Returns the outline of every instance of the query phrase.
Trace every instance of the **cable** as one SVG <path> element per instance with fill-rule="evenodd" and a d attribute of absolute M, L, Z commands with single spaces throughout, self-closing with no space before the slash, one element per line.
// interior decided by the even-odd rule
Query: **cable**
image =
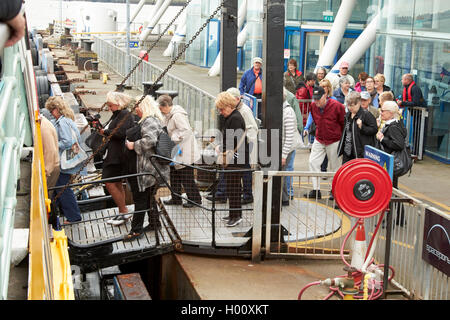
<path fill-rule="evenodd" d="M 301 297 L 306 290 L 307 289 L 312 286 L 316 285 L 320 285 L 321 283 L 321 281 L 316 281 L 314 282 L 313 282 L 305 286 L 300 292 L 298 296 L 298 300 L 301 300 Z"/>

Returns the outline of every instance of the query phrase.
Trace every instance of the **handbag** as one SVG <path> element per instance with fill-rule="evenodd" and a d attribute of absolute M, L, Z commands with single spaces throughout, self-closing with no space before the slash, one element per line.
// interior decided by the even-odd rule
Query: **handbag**
<path fill-rule="evenodd" d="M 96 153 L 102 156 L 106 151 L 107 145 L 106 143 L 99 151 L 99 149 L 106 137 L 98 132 L 99 131 L 95 130 L 86 138 L 85 143 L 86 145 L 94 151 L 92 152 L 98 152 Z"/>
<path fill-rule="evenodd" d="M 394 176 L 399 177 L 404 175 L 409 171 L 411 170 L 413 163 L 411 155 L 409 146 L 405 146 L 401 151 L 395 151 L 391 154 L 394 156 L 394 166 L 393 170 Z"/>
<path fill-rule="evenodd" d="M 136 125 L 126 130 L 126 139 L 131 142 L 134 142 L 139 140 L 142 139 L 141 128 L 142 127 L 138 124 L 136 124 Z"/>
<path fill-rule="evenodd" d="M 62 170 L 67 170 L 72 169 L 76 167 L 80 164 L 84 162 L 88 157 L 85 151 L 83 150 L 78 142 L 77 137 L 72 127 L 71 126 L 72 138 L 74 142 L 70 148 L 63 151 L 61 155 L 60 161 Z"/>
<path fill-rule="evenodd" d="M 243 142 L 246 136 L 246 131 L 245 131 L 239 141 L 235 149 L 233 150 L 226 150 L 226 151 L 219 154 L 217 158 L 216 163 L 223 166 L 225 168 L 230 164 L 232 164 L 235 156 L 236 151 L 237 151 Z"/>
<path fill-rule="evenodd" d="M 175 149 L 176 144 L 172 140 L 169 135 L 166 127 L 163 127 L 161 131 L 158 136 L 158 139 L 156 145 L 155 151 L 157 155 L 170 159 L 172 156 L 172 151 L 174 147 Z M 165 159 L 157 158 L 158 162 L 165 165 L 170 163 L 172 161 Z"/>

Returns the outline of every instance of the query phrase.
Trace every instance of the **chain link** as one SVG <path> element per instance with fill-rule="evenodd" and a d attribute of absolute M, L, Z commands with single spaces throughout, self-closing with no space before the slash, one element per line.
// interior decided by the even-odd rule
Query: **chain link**
<path fill-rule="evenodd" d="M 136 102 L 132 109 L 118 124 L 111 132 L 108 136 L 105 136 L 101 145 L 88 157 L 84 162 L 81 168 L 76 173 L 72 175 L 69 181 L 62 190 L 58 192 L 56 196 L 53 200 L 55 202 L 76 178 L 87 165 L 101 150 L 109 141 L 111 138 L 127 120 L 131 115 L 138 105 L 142 102 L 146 95 L 142 95 L 140 99 Z M 222 0 L 220 4 L 200 28 L 189 41 L 189 42 L 184 45 L 178 55 L 174 58 L 153 83 L 151 89 L 164 77 L 169 70 L 176 62 L 193 42 L 203 30 L 209 23 L 217 14 L 221 9 L 226 0 Z M 136 65 L 132 70 L 124 79 L 121 83 L 116 90 L 118 90 L 126 81 L 142 62 L 145 56 L 140 59 Z M 146 55 L 151 51 L 162 36 L 167 31 L 168 26 L 160 35 L 156 41 L 146 53 Z M 188 0 L 186 3 L 169 25 L 174 22 L 179 15 L 186 7 L 192 0 Z"/>

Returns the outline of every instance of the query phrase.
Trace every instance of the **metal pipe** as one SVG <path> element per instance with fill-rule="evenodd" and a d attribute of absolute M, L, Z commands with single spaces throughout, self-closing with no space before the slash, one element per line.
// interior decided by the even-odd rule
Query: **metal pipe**
<path fill-rule="evenodd" d="M 161 6 L 158 11 L 153 17 L 151 21 L 145 30 L 141 35 L 140 37 L 140 41 L 145 41 L 151 33 L 156 25 L 159 21 L 171 3 L 171 0 L 165 0 L 163 4 Z"/>
<path fill-rule="evenodd" d="M 152 12 L 150 16 L 153 17 L 158 11 L 162 4 L 164 0 L 157 0 L 155 4 Z M 149 21 L 144 21 L 144 23 L 143 28 L 147 28 L 148 24 L 149 26 Z"/>
<path fill-rule="evenodd" d="M 349 21 L 354 7 L 356 3 L 356 0 L 343 0 L 340 6 L 326 42 L 319 57 L 315 70 L 315 73 L 319 67 L 323 67 L 330 71 L 335 56 L 345 32 L 346 27 Z"/>
<path fill-rule="evenodd" d="M 126 72 L 128 75 L 131 69 L 130 60 L 130 4 L 129 0 L 126 0 L 126 31 L 127 31 L 126 36 L 126 40 L 127 46 L 126 44 L 126 49 L 127 55 L 126 53 L 125 62 Z M 129 85 L 129 78 L 128 78 L 124 84 Z"/>

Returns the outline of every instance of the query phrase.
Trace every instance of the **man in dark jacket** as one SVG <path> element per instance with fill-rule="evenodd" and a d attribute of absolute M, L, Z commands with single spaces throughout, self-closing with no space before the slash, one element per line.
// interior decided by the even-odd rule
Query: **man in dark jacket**
<path fill-rule="evenodd" d="M 25 20 L 23 14 L 21 14 L 22 0 L 2 0 L 0 3 L 0 22 L 4 22 L 9 26 L 10 30 L 10 34 L 9 39 L 5 42 L 5 47 L 12 46 L 17 42 L 24 36 L 25 32 Z"/>
<path fill-rule="evenodd" d="M 375 146 L 375 136 L 378 130 L 376 119 L 370 112 L 362 108 L 361 107 L 361 97 L 360 93 L 356 91 L 351 91 L 346 98 L 346 104 L 349 110 L 345 117 L 345 124 L 341 139 L 338 148 L 338 155 L 343 157 L 342 165 L 346 162 L 356 158 L 364 158 L 364 146 L 366 145 Z"/>
<path fill-rule="evenodd" d="M 326 154 L 329 161 L 330 171 L 336 171 L 340 165 L 337 152 L 338 147 L 344 127 L 345 107 L 337 101 L 329 98 L 322 87 L 314 87 L 313 94 L 313 102 L 311 108 L 311 114 L 316 126 L 316 134 L 314 142 L 312 146 L 309 161 L 309 165 L 310 171 L 319 172 L 321 166 Z M 309 194 L 305 194 L 305 197 L 321 199 L 320 187 L 320 183 L 317 178 L 312 178 L 313 189 Z"/>

